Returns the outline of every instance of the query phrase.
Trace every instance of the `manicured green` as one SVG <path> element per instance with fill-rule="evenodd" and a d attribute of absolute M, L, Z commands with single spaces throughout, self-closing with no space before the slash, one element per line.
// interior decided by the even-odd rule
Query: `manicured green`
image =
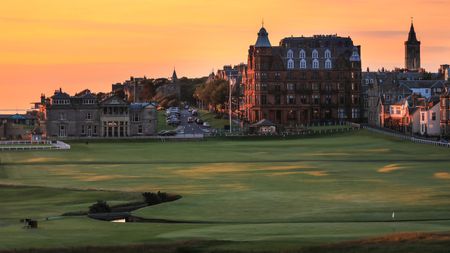
<path fill-rule="evenodd" d="M 323 137 L 296 139 L 275 139 L 218 141 L 211 139 L 200 142 L 162 142 L 72 143 L 71 151 L 1 152 L 0 185 L 9 185 L 0 187 L 0 249 L 89 245 L 105 245 L 170 242 L 192 239 L 228 241 L 213 248 L 246 250 L 261 249 L 268 250 L 291 249 L 300 247 L 400 232 L 423 231 L 450 231 L 450 149 L 410 143 L 362 131 Z M 134 214 L 142 217 L 194 222 L 193 224 L 174 223 L 162 224 L 115 224 L 93 220 L 83 217 L 68 217 L 45 220 L 46 217 L 55 217 L 65 212 L 85 210 L 99 198 L 114 203 L 140 200 L 140 192 L 157 190 L 183 195 L 181 200 L 137 210 Z M 41 228 L 35 231 L 23 230 L 17 220 L 26 217 L 39 218 Z M 391 222 L 393 210 L 396 220 L 401 222 Z"/>

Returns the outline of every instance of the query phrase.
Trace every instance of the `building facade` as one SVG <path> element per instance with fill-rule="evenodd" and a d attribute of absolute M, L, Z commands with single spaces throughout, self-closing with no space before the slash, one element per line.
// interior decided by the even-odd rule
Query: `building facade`
<path fill-rule="evenodd" d="M 74 96 L 71 96 L 60 89 L 54 93 L 46 107 L 46 135 L 51 138 L 90 137 L 100 137 L 113 138 L 154 135 L 156 132 L 157 119 L 155 107 L 147 103 L 129 103 L 125 100 L 117 96 L 111 96 L 99 101 L 96 95 L 87 90 Z"/>
<path fill-rule="evenodd" d="M 251 124 L 266 118 L 275 123 L 290 126 L 306 124 L 316 122 L 345 120 L 359 122 L 361 118 L 361 70 L 360 47 L 354 45 L 350 38 L 339 37 L 335 35 L 318 35 L 311 37 L 290 37 L 282 39 L 278 46 L 271 46 L 266 29 L 262 27 L 258 34 L 257 42 L 249 48 L 248 55 L 247 74 L 243 77 L 244 97 L 244 104 L 243 108 L 246 118 Z"/>

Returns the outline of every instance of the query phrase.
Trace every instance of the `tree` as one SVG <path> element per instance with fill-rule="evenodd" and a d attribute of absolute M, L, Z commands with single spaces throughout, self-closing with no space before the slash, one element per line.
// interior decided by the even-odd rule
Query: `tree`
<path fill-rule="evenodd" d="M 107 202 L 102 200 L 98 200 L 97 203 L 94 204 L 89 207 L 89 213 L 106 213 L 111 212 L 111 208 L 110 207 L 107 203 Z"/>

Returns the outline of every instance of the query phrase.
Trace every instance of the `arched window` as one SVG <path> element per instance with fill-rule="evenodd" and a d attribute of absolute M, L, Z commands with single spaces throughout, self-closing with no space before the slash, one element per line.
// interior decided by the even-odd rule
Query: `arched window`
<path fill-rule="evenodd" d="M 305 50 L 301 49 L 300 52 L 299 56 L 301 59 L 305 59 L 306 58 L 306 54 Z"/>
<path fill-rule="evenodd" d="M 287 68 L 289 69 L 293 69 L 294 67 L 294 61 L 291 59 L 289 59 L 287 63 Z"/>
<path fill-rule="evenodd" d="M 317 59 L 318 57 L 318 52 L 315 48 L 312 53 L 312 58 Z"/>
<path fill-rule="evenodd" d="M 325 52 L 325 57 L 326 59 L 330 59 L 331 57 L 331 52 L 328 48 Z"/>
<path fill-rule="evenodd" d="M 314 59 L 312 64 L 312 68 L 314 69 L 318 69 L 319 67 L 319 61 L 316 59 Z"/>
<path fill-rule="evenodd" d="M 332 63 L 330 59 L 327 59 L 325 62 L 325 68 L 327 69 L 331 69 L 332 67 Z"/>
<path fill-rule="evenodd" d="M 300 62 L 300 68 L 302 69 L 306 69 L 306 60 L 305 59 L 301 59 Z"/>
<path fill-rule="evenodd" d="M 292 50 L 288 50 L 287 54 L 287 58 L 292 59 L 293 57 L 293 51 Z"/>

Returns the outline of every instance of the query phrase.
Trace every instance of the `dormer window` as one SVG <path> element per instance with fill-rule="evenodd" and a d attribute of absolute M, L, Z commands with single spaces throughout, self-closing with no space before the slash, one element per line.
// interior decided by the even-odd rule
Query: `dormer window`
<path fill-rule="evenodd" d="M 312 63 L 312 68 L 315 69 L 319 69 L 319 61 L 316 59 L 314 59 Z"/>
<path fill-rule="evenodd" d="M 301 59 L 300 62 L 300 68 L 302 69 L 306 69 L 306 60 L 305 59 Z"/>
<path fill-rule="evenodd" d="M 289 49 L 287 53 L 287 58 L 292 59 L 293 57 L 293 51 Z"/>
<path fill-rule="evenodd" d="M 317 59 L 318 57 L 318 52 L 315 48 L 312 53 L 312 58 Z"/>
<path fill-rule="evenodd" d="M 299 56 L 301 59 L 305 59 L 306 58 L 306 54 L 305 50 L 301 49 L 300 52 Z"/>
<path fill-rule="evenodd" d="M 332 67 L 332 63 L 330 59 L 327 59 L 325 62 L 325 69 L 331 69 Z"/>
<path fill-rule="evenodd" d="M 293 69 L 294 67 L 294 61 L 291 59 L 289 59 L 287 63 L 287 68 L 289 69 Z"/>

